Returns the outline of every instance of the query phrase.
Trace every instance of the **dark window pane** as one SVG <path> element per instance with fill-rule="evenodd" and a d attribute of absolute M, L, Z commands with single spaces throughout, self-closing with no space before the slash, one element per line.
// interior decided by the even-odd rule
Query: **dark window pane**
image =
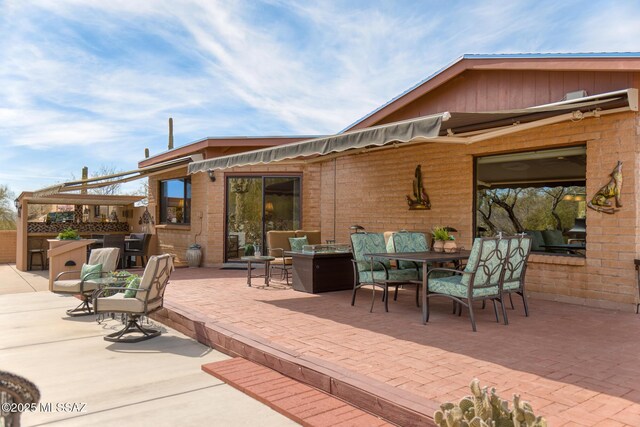
<path fill-rule="evenodd" d="M 163 181 L 160 182 L 160 223 L 190 224 L 190 207 L 191 185 L 190 178 L 182 178 Z"/>

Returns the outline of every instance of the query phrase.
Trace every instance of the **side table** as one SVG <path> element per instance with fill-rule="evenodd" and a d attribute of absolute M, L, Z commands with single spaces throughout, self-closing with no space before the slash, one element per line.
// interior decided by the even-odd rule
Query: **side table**
<path fill-rule="evenodd" d="M 251 288 L 251 279 L 255 277 L 255 278 L 264 277 L 265 286 L 269 286 L 270 278 L 270 265 L 271 261 L 275 260 L 275 257 L 267 256 L 245 256 L 240 259 L 247 262 L 247 286 Z M 265 273 L 262 275 L 252 275 L 252 263 L 265 263 Z"/>

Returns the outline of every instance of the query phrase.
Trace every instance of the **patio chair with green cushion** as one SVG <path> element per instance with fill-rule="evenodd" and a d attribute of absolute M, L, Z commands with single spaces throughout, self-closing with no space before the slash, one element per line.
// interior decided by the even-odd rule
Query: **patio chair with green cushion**
<path fill-rule="evenodd" d="M 140 318 L 148 315 L 162 308 L 164 293 L 170 276 L 174 268 L 172 255 L 165 254 L 150 257 L 139 283 L 126 288 L 116 287 L 104 287 L 97 291 L 94 296 L 93 303 L 96 314 L 105 313 L 121 313 L 126 315 L 127 319 L 125 327 L 119 331 L 103 337 L 106 341 L 131 343 L 145 340 L 161 335 L 160 330 L 145 328 L 139 323 Z M 142 336 L 126 337 L 124 336 L 138 331 Z M 109 297 L 102 296 L 111 291 L 119 292 Z"/>
<path fill-rule="evenodd" d="M 388 292 L 389 286 L 399 286 L 405 284 L 410 284 L 417 285 L 418 273 L 417 268 L 409 269 L 392 269 L 389 260 L 385 258 L 373 259 L 365 254 L 378 253 L 386 253 L 386 245 L 383 233 L 355 233 L 351 235 L 351 244 L 353 257 L 354 279 L 354 285 L 351 306 L 355 304 L 356 293 L 359 288 L 366 285 L 372 286 L 373 293 L 370 313 L 373 309 L 373 305 L 375 301 L 375 288 L 380 286 L 383 290 L 383 299 L 385 303 L 385 311 L 388 311 Z"/>
<path fill-rule="evenodd" d="M 74 316 L 87 315 L 93 313 L 90 305 L 92 293 L 98 288 L 98 283 L 93 281 L 106 275 L 110 272 L 115 271 L 119 258 L 119 248 L 104 248 L 91 250 L 88 263 L 84 265 L 82 270 L 67 271 L 59 273 L 54 280 L 53 285 L 52 292 L 57 294 L 80 295 L 83 301 L 75 308 L 67 311 L 68 316 Z M 64 276 L 80 273 L 80 279 L 71 279 L 63 280 Z"/>
<path fill-rule="evenodd" d="M 392 234 L 387 245 L 387 249 L 397 253 L 412 252 L 428 252 L 429 250 L 427 239 L 424 233 L 418 232 L 400 231 Z M 413 261 L 404 261 L 400 260 L 396 262 L 399 269 L 418 269 L 418 276 L 416 290 L 416 303 L 419 307 L 419 292 L 422 279 L 422 263 L 418 263 Z M 397 300 L 397 286 L 393 300 Z"/>
<path fill-rule="evenodd" d="M 544 241 L 544 245 L 562 245 L 566 243 L 563 236 L 562 232 L 559 230 L 545 230 L 541 232 Z M 566 253 L 566 250 L 559 249 L 545 248 L 547 252 L 562 253 Z"/>
<path fill-rule="evenodd" d="M 509 242 L 507 261 L 505 265 L 505 269 L 502 287 L 502 291 L 503 295 L 508 293 L 511 304 L 511 308 L 514 309 L 513 302 L 511 296 L 512 293 L 516 293 L 522 297 L 525 312 L 525 316 L 529 316 L 528 305 L 525 292 L 525 276 L 528 259 L 532 246 L 532 238 L 525 235 L 519 235 L 517 236 L 508 238 Z M 506 316 L 505 316 L 505 324 L 509 323 Z"/>
<path fill-rule="evenodd" d="M 426 312 L 428 322 L 429 314 L 429 300 L 435 296 L 443 296 L 451 299 L 460 305 L 468 308 L 473 331 L 476 331 L 475 319 L 472 305 L 474 301 L 492 300 L 496 319 L 499 323 L 499 318 L 496 305 L 496 301 L 501 303 L 503 314 L 506 319 L 506 311 L 501 299 L 501 289 L 508 249 L 508 239 L 494 238 L 475 238 L 468 262 L 463 271 L 446 268 L 434 268 L 430 270 L 427 276 Z M 435 277 L 440 272 L 449 272 L 454 276 L 444 277 Z"/>

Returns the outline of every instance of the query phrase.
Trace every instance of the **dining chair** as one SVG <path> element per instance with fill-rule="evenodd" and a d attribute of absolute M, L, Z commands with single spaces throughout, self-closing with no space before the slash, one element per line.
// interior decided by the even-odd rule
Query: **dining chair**
<path fill-rule="evenodd" d="M 508 251 L 504 275 L 502 282 L 502 296 L 509 295 L 511 308 L 514 309 L 513 301 L 511 297 L 513 293 L 520 295 L 523 301 L 525 316 L 529 316 L 528 304 L 525 289 L 525 277 L 528 260 L 532 247 L 532 238 L 524 234 L 506 238 L 509 242 Z M 505 310 L 504 319 L 506 325 L 508 323 Z"/>
<path fill-rule="evenodd" d="M 467 264 L 463 270 L 444 268 L 434 268 L 429 271 L 427 276 L 426 313 L 426 321 L 429 317 L 429 302 L 432 297 L 446 297 L 457 303 L 460 311 L 463 305 L 468 309 L 473 332 L 477 331 L 472 302 L 482 300 L 492 300 L 496 321 L 499 322 L 499 318 L 496 303 L 500 301 L 504 318 L 506 319 L 506 312 L 502 296 L 502 282 L 508 255 L 509 239 L 499 238 L 476 238 L 473 244 Z M 448 272 L 454 275 L 447 277 L 437 277 L 438 272 Z"/>
<path fill-rule="evenodd" d="M 383 289 L 383 298 L 385 305 L 385 311 L 388 312 L 389 286 L 395 286 L 396 288 L 401 285 L 414 285 L 419 286 L 416 282 L 418 278 L 418 268 L 406 269 L 392 269 L 389 260 L 385 258 L 373 259 L 365 254 L 378 253 L 386 253 L 386 245 L 383 233 L 373 233 L 359 232 L 350 234 L 353 258 L 352 260 L 354 271 L 354 285 L 351 304 L 354 307 L 357 290 L 362 287 L 368 285 L 372 286 L 373 291 L 370 312 L 372 312 L 375 300 L 375 288 L 379 287 Z"/>
<path fill-rule="evenodd" d="M 149 254 L 150 242 L 152 235 L 147 233 L 132 233 L 129 238 L 138 240 L 126 244 L 125 255 L 126 260 L 129 260 L 130 257 L 134 257 L 134 261 L 137 266 L 137 258 L 140 257 L 141 261 L 143 267 L 145 267 Z"/>

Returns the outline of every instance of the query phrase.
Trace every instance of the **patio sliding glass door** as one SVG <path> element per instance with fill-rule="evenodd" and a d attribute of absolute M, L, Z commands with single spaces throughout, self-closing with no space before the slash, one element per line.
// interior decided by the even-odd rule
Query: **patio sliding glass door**
<path fill-rule="evenodd" d="M 225 261 L 239 260 L 244 254 L 249 245 L 259 245 L 263 253 L 266 253 L 266 232 L 272 230 L 295 230 L 301 227 L 301 178 L 294 176 L 228 176 L 226 184 L 226 214 Z"/>

